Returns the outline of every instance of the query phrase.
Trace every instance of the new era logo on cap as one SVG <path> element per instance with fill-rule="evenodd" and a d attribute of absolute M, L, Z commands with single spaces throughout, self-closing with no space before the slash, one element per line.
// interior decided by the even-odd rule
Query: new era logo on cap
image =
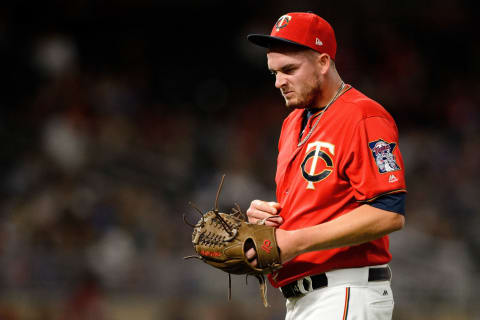
<path fill-rule="evenodd" d="M 321 53 L 327 53 L 333 59 L 335 59 L 337 45 L 333 29 L 327 21 L 315 14 L 308 12 L 293 12 L 281 16 L 274 25 L 271 31 L 270 35 L 256 34 L 249 35 L 248 38 L 253 43 L 263 47 L 270 48 L 272 44 L 281 42 L 298 45 L 310 48 Z"/>

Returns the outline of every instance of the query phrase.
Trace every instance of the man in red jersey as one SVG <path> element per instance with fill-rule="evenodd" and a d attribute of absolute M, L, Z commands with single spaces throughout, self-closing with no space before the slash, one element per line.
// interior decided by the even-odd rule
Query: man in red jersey
<path fill-rule="evenodd" d="M 342 81 L 334 63 L 337 45 L 333 29 L 327 21 L 312 13 L 293 12 L 280 17 L 269 35 L 252 34 L 247 37 L 254 44 L 267 48 L 268 68 L 275 77 L 275 87 L 281 91 L 287 107 L 293 110 L 284 121 L 280 137 L 276 177 L 276 202 L 253 200 L 247 212 L 249 222 L 266 224 L 277 227 L 276 234 L 283 266 L 279 271 L 269 275 L 270 284 L 279 288 L 287 299 L 287 319 L 391 319 L 393 310 L 393 298 L 390 285 L 391 273 L 388 263 L 391 259 L 388 234 L 403 228 L 406 190 L 403 161 L 398 144 L 398 130 L 392 117 L 381 105 Z M 255 250 L 251 249 L 246 253 L 253 266 L 257 263 Z"/>

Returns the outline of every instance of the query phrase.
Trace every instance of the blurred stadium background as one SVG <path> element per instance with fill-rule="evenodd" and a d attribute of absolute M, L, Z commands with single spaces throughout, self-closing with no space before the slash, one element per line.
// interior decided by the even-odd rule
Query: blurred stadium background
<path fill-rule="evenodd" d="M 236 201 L 245 210 L 253 198 L 274 199 L 274 178 L 277 136 L 287 111 L 267 71 L 264 51 L 246 42 L 248 32 L 269 32 L 275 20 L 286 12 L 312 10 L 330 21 L 335 28 L 339 45 L 337 65 L 344 79 L 383 104 L 396 119 L 401 135 L 400 145 L 406 162 L 408 188 L 406 229 L 391 236 L 396 305 L 394 319 L 479 319 L 478 290 L 480 283 L 480 108 L 480 69 L 479 20 L 473 1 L 294 1 L 177 1 L 129 0 L 113 1 L 4 1 L 0 6 L 0 64 L 1 68 L 0 123 L 1 151 L 0 210 L 0 320 L 33 319 L 284 319 L 284 302 L 277 289 L 268 291 L 272 308 L 263 309 L 255 279 L 233 278 L 233 302 L 227 302 L 227 276 L 195 261 L 184 261 L 181 257 L 191 254 L 190 229 L 181 221 L 183 212 L 192 220 L 198 217 L 186 204 L 191 200 L 204 210 L 211 208 L 222 172 L 227 174 L 221 205 L 226 210 Z"/>

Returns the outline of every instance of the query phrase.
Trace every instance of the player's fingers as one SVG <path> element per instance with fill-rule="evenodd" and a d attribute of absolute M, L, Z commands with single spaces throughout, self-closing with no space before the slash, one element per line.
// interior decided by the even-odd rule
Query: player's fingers
<path fill-rule="evenodd" d="M 254 248 L 250 248 L 250 249 L 246 251 L 245 256 L 246 256 L 249 263 L 254 267 L 256 267 L 258 263 L 257 256 L 256 252 Z"/>
<path fill-rule="evenodd" d="M 280 204 L 276 202 L 269 202 L 258 200 L 253 200 L 250 206 L 247 211 L 247 216 L 250 223 L 257 223 L 257 220 L 262 220 L 268 218 L 269 216 L 278 214 L 280 210 Z M 273 224 L 284 222 L 280 220 Z"/>
<path fill-rule="evenodd" d="M 283 222 L 283 218 L 280 216 L 271 216 L 266 219 L 263 219 L 262 222 L 264 222 L 266 226 L 279 227 Z"/>
<path fill-rule="evenodd" d="M 253 260 L 256 256 L 257 255 L 255 249 L 253 248 L 248 249 L 245 253 L 245 255 L 248 261 L 249 261 Z"/>
<path fill-rule="evenodd" d="M 283 223 L 283 218 L 280 216 L 274 215 L 260 211 L 259 210 L 250 208 L 247 212 L 248 221 L 253 224 L 264 224 L 270 226 L 278 227 L 279 225 Z"/>
<path fill-rule="evenodd" d="M 280 217 L 276 217 L 276 216 L 274 217 L 279 219 L 264 220 L 266 219 L 249 219 L 249 221 L 248 222 L 252 224 L 257 224 L 269 226 L 277 228 L 280 227 L 283 222 L 282 218 Z"/>
<path fill-rule="evenodd" d="M 271 214 L 267 213 L 264 212 L 259 210 L 252 206 L 247 209 L 246 214 L 250 223 L 257 223 L 257 220 L 261 220 L 268 217 L 269 216 L 271 216 Z"/>
<path fill-rule="evenodd" d="M 273 202 L 268 202 L 268 206 L 269 205 L 275 208 L 276 210 L 277 208 L 277 212 L 279 212 L 281 208 L 281 207 L 280 203 L 276 202 L 275 202 L 271 201 Z"/>
<path fill-rule="evenodd" d="M 251 208 L 268 213 L 274 215 L 279 213 L 279 208 L 276 204 L 276 202 L 268 202 L 260 200 L 253 200 L 251 203 L 250 208 Z"/>
<path fill-rule="evenodd" d="M 265 212 L 252 207 L 251 207 L 246 211 L 248 218 L 261 219 L 259 220 L 273 216 L 271 213 Z"/>

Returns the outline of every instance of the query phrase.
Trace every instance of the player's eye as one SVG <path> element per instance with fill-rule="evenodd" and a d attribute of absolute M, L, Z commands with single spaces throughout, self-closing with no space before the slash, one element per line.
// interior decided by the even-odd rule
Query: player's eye
<path fill-rule="evenodd" d="M 274 76 L 278 75 L 277 74 L 277 72 L 273 70 L 270 70 L 270 74 Z"/>

